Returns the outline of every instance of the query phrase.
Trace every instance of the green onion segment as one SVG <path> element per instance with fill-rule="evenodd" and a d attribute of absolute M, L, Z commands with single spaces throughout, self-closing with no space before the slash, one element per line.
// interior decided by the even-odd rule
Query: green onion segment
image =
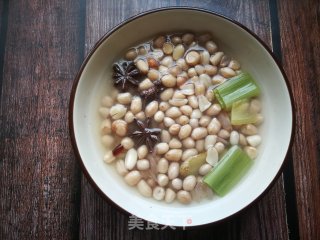
<path fill-rule="evenodd" d="M 214 93 L 220 104 L 224 109 L 230 109 L 233 103 L 239 100 L 252 97 L 257 96 L 260 94 L 260 89 L 251 76 L 247 73 L 242 73 L 226 81 L 220 85 L 215 89 L 214 88 Z"/>
<path fill-rule="evenodd" d="M 257 121 L 257 113 L 250 110 L 250 101 L 247 99 L 243 99 L 238 101 L 237 101 L 232 104 L 231 117 L 231 124 L 234 125 L 238 125 L 254 123 Z"/>
<path fill-rule="evenodd" d="M 204 176 L 204 181 L 214 192 L 220 196 L 223 196 L 229 192 L 232 188 L 244 175 L 248 170 L 254 161 L 238 146 L 234 145 L 227 151 L 214 169 L 210 171 L 207 175 Z"/>

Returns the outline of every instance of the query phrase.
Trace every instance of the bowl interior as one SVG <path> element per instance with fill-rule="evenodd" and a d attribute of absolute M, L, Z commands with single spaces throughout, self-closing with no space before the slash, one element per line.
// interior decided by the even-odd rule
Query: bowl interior
<path fill-rule="evenodd" d="M 84 67 L 76 89 L 73 106 L 73 123 L 76 144 L 84 166 L 92 179 L 105 195 L 122 208 L 130 213 L 147 220 L 162 224 L 180 226 L 194 226 L 214 222 L 225 218 L 239 211 L 248 205 L 264 191 L 276 176 L 284 160 L 290 142 L 292 126 L 292 111 L 289 93 L 282 73 L 267 50 L 248 32 L 234 23 L 219 16 L 204 11 L 185 9 L 168 9 L 149 13 L 129 21 L 109 34 L 94 51 Z M 259 155 L 250 171 L 229 194 L 222 198 L 216 197 L 211 200 L 204 200 L 199 203 L 195 202 L 186 206 L 178 203 L 168 204 L 142 197 L 135 188 L 128 187 L 116 172 L 114 167 L 105 164 L 102 160 L 106 150 L 100 142 L 100 132 L 99 128 L 101 121 L 97 110 L 100 105 L 101 97 L 112 92 L 112 63 L 122 56 L 129 47 L 150 39 L 162 32 L 185 32 L 183 31 L 204 32 L 211 32 L 220 49 L 240 62 L 243 70 L 247 71 L 254 77 L 261 87 L 262 95 L 263 113 L 265 120 L 261 128 L 263 142 L 259 149 Z"/>

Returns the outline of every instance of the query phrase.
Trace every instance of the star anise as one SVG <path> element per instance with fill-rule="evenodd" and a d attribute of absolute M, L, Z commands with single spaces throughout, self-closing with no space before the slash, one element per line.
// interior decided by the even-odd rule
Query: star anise
<path fill-rule="evenodd" d="M 146 145 L 149 150 L 149 152 L 152 152 L 155 144 L 159 141 L 159 135 L 161 131 L 161 129 L 159 128 L 150 128 L 151 120 L 152 119 L 148 118 L 144 122 L 135 118 L 134 120 L 138 128 L 138 130 L 134 131 L 131 135 L 132 138 L 136 138 L 137 140 L 137 144 L 139 145 L 146 144 Z"/>
<path fill-rule="evenodd" d="M 131 85 L 137 86 L 139 85 L 139 81 L 135 78 L 138 77 L 140 73 L 138 69 L 136 68 L 135 64 L 131 61 L 126 61 L 124 62 L 119 62 L 114 64 L 113 67 L 113 74 L 114 84 L 116 85 L 120 85 L 121 89 L 124 90 L 126 89 L 128 83 L 133 84 Z"/>

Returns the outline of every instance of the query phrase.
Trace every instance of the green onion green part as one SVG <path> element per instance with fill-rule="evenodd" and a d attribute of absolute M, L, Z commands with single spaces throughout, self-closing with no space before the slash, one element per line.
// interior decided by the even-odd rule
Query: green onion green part
<path fill-rule="evenodd" d="M 217 194 L 220 196 L 223 196 L 229 192 L 239 181 L 249 169 L 253 162 L 253 161 L 238 145 L 234 145 L 227 151 L 214 169 L 212 170 L 205 176 L 203 181 Z"/>
<path fill-rule="evenodd" d="M 254 123 L 257 121 L 257 113 L 250 110 L 250 102 L 248 99 L 245 99 L 234 102 L 232 105 L 231 116 L 231 124 L 234 125 L 238 125 Z"/>
<path fill-rule="evenodd" d="M 233 103 L 239 100 L 252 97 L 257 96 L 260 94 L 260 90 L 258 86 L 251 76 L 247 73 L 242 73 L 226 81 L 220 85 L 215 89 L 214 88 L 214 93 L 220 104 L 224 109 L 230 109 Z"/>

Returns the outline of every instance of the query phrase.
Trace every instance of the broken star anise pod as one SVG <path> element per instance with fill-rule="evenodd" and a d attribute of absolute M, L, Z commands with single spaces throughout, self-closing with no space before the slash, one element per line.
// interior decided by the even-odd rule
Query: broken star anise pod
<path fill-rule="evenodd" d="M 128 84 L 135 85 L 133 86 L 138 86 L 140 82 L 136 79 L 140 74 L 140 72 L 132 61 L 127 61 L 123 62 L 119 62 L 114 64 L 113 67 L 113 74 L 114 84 L 118 86 L 123 90 L 125 90 Z"/>
<path fill-rule="evenodd" d="M 131 135 L 132 138 L 137 139 L 137 144 L 140 145 L 145 144 L 150 152 L 152 152 L 155 144 L 159 141 L 159 134 L 161 133 L 161 129 L 159 128 L 150 128 L 151 120 L 152 119 L 148 118 L 144 122 L 135 118 L 134 121 L 138 128 L 138 130 L 134 131 Z"/>
<path fill-rule="evenodd" d="M 153 82 L 153 86 L 147 89 L 140 92 L 140 95 L 146 102 L 154 99 L 160 96 L 158 95 L 166 88 L 162 85 L 161 80 L 157 80 Z"/>

